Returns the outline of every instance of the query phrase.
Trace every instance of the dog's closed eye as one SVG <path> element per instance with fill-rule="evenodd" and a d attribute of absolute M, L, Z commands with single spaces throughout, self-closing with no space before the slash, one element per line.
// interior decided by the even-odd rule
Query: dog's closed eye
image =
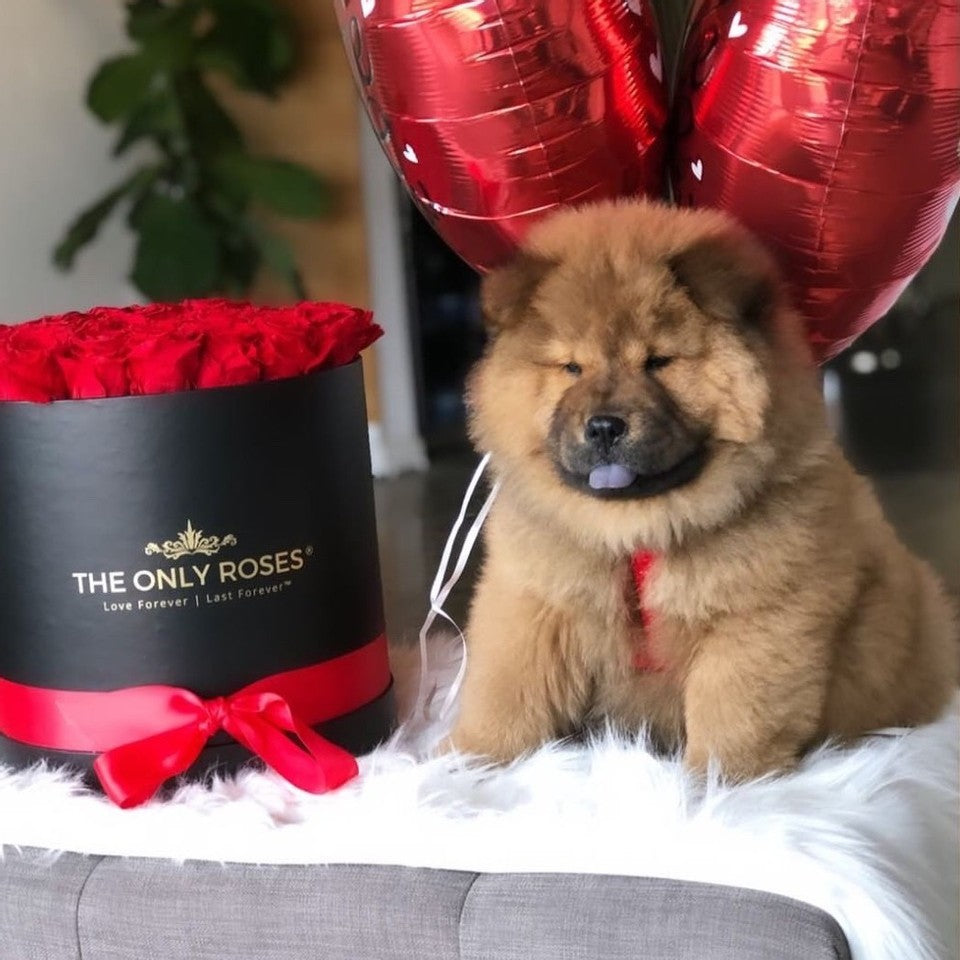
<path fill-rule="evenodd" d="M 659 355 L 654 354 L 647 357 L 644 367 L 646 372 L 653 372 L 669 365 L 675 359 L 671 356 Z"/>

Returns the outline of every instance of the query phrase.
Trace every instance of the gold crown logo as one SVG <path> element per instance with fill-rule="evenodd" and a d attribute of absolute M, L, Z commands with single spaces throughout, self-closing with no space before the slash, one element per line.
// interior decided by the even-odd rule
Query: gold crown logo
<path fill-rule="evenodd" d="M 200 554 L 207 556 L 215 555 L 224 547 L 237 545 L 237 540 L 233 534 L 228 534 L 222 537 L 214 536 L 204 536 L 202 530 L 193 528 L 191 521 L 188 519 L 185 530 L 180 532 L 176 540 L 167 540 L 160 544 L 153 542 L 147 544 L 144 551 L 146 555 L 162 554 L 166 559 L 175 560 L 184 556 Z"/>

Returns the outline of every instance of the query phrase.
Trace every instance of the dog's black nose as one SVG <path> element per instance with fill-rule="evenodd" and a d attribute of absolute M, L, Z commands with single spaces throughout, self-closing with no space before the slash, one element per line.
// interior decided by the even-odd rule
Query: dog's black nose
<path fill-rule="evenodd" d="M 585 434 L 587 441 L 605 448 L 611 447 L 627 431 L 627 423 L 622 418 L 608 415 L 599 415 L 588 418 L 586 425 Z"/>

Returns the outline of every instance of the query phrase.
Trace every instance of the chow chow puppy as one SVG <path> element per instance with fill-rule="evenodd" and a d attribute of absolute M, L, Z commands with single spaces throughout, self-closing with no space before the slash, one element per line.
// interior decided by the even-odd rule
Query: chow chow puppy
<path fill-rule="evenodd" d="M 505 762 L 545 742 L 608 720 L 629 731 L 645 726 L 667 748 L 682 748 L 687 767 L 701 772 L 712 762 L 729 779 L 746 779 L 789 768 L 810 745 L 827 737 L 850 738 L 876 728 L 932 722 L 950 700 L 958 678 L 958 646 L 951 610 L 931 569 L 907 551 L 883 517 L 872 489 L 847 464 L 827 428 L 816 367 L 769 255 L 747 232 L 718 212 L 676 209 L 647 202 L 619 202 L 559 212 L 536 227 L 514 262 L 485 279 L 481 295 L 491 343 L 468 383 L 471 433 L 478 450 L 490 452 L 501 490 L 485 528 L 486 558 L 473 600 L 468 629 L 469 658 L 459 713 L 449 747 Z M 640 597 L 630 565 L 639 552 L 648 567 Z"/>

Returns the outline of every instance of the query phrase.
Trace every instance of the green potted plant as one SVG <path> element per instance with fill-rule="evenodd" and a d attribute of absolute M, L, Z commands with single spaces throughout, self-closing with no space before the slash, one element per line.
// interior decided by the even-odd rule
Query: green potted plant
<path fill-rule="evenodd" d="M 250 155 L 238 129 L 211 92 L 207 80 L 212 73 L 225 74 L 236 86 L 273 97 L 296 65 L 295 28 L 287 13 L 270 0 L 131 0 L 126 5 L 126 31 L 136 49 L 104 62 L 94 73 L 85 96 L 88 107 L 103 122 L 119 130 L 112 154 L 120 157 L 136 145 L 148 144 L 153 156 L 75 218 L 54 250 L 54 263 L 69 270 L 82 247 L 94 239 L 102 223 L 122 205 L 137 241 L 130 279 L 140 292 L 151 300 L 171 300 L 215 294 L 246 296 L 261 266 L 280 274 L 299 298 L 306 297 L 292 251 L 283 239 L 264 228 L 254 212 L 258 206 L 285 217 L 316 218 L 328 212 L 331 197 L 327 185 L 307 168 L 281 159 Z"/>

